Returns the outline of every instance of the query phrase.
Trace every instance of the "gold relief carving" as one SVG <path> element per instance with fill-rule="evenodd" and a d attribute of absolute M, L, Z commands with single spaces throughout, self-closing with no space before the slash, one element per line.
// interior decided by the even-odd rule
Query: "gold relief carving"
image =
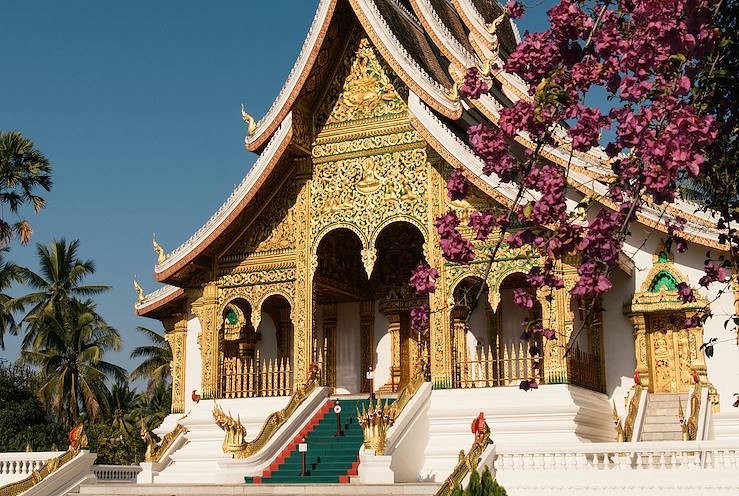
<path fill-rule="evenodd" d="M 181 315 L 179 320 L 175 323 L 174 330 L 165 333 L 165 337 L 170 347 L 172 354 L 172 360 L 170 364 L 172 383 L 172 392 L 171 413 L 180 413 L 184 412 L 185 406 L 185 383 L 187 320 L 185 315 Z"/>
<path fill-rule="evenodd" d="M 390 134 L 377 135 L 336 142 L 320 143 L 315 144 L 312 150 L 313 157 L 319 162 L 326 161 L 327 158 L 331 159 L 335 159 L 339 156 L 359 153 L 370 150 L 377 150 L 387 148 L 407 148 L 415 144 L 423 143 L 422 139 L 414 129 L 406 130 L 407 125 L 403 125 L 397 131 Z M 385 129 L 385 132 L 393 130 Z"/>
<path fill-rule="evenodd" d="M 405 89 L 403 83 L 385 64 L 361 30 L 357 30 L 349 46 L 356 46 L 353 56 L 344 56 L 338 72 L 339 76 L 331 84 L 327 97 L 317 113 L 317 122 L 326 126 L 353 121 L 363 120 L 406 113 L 407 108 L 399 92 Z"/>
<path fill-rule="evenodd" d="M 294 377 L 293 384 L 299 384 L 307 380 L 311 358 L 310 354 L 312 341 L 313 317 L 312 276 L 318 259 L 311 253 L 310 223 L 311 211 L 311 177 L 312 163 L 310 158 L 298 158 L 296 162 L 296 172 L 298 191 L 294 209 L 294 213 L 296 241 L 296 273 L 293 288 L 294 299 L 292 304 L 293 324 L 293 371 Z"/>
<path fill-rule="evenodd" d="M 321 214 L 312 219 L 311 231 L 313 240 L 330 225 L 341 223 L 350 223 L 363 234 L 366 240 L 384 222 L 395 217 L 405 216 L 415 219 L 426 219 L 425 197 L 427 172 L 426 151 L 422 147 L 414 149 L 319 164 L 315 166 L 312 188 L 314 192 L 311 199 L 312 210 Z M 412 184 L 407 178 L 413 178 Z"/>
<path fill-rule="evenodd" d="M 362 262 L 366 272 L 368 279 L 371 277 L 377 258 L 376 248 L 372 247 L 361 249 L 361 256 Z"/>
<path fill-rule="evenodd" d="M 293 281 L 287 280 L 288 281 L 272 282 L 264 281 L 260 283 L 247 286 L 237 286 L 222 288 L 219 292 L 219 315 L 222 313 L 227 304 L 237 298 L 243 298 L 248 302 L 251 307 L 251 323 L 254 329 L 257 330 L 261 322 L 261 308 L 262 304 L 267 297 L 274 295 L 280 295 L 284 297 L 290 305 L 292 310 L 295 305 L 295 286 Z"/>
<path fill-rule="evenodd" d="M 232 261 L 240 261 L 257 252 L 270 252 L 295 248 L 296 228 L 294 214 L 294 206 L 297 195 L 297 186 L 294 180 L 288 180 L 270 200 L 265 207 L 258 215 L 255 221 L 249 224 L 235 243 L 230 246 L 224 256 L 220 258 L 221 263 Z"/>
<path fill-rule="evenodd" d="M 310 150 L 310 147 L 313 140 L 312 117 L 304 110 L 297 106 L 292 106 L 293 120 L 293 142 L 300 146 L 306 150 Z"/>
<path fill-rule="evenodd" d="M 215 283 L 209 283 L 200 290 L 190 290 L 190 297 L 192 313 L 199 319 L 201 330 L 198 336 L 198 343 L 201 351 L 202 367 L 202 399 L 212 399 L 217 392 L 218 370 L 218 355 L 219 351 L 218 336 L 218 327 L 220 323 L 216 316 L 218 308 L 218 290 Z"/>
<path fill-rule="evenodd" d="M 242 286 L 246 286 L 294 281 L 296 277 L 296 267 L 290 267 L 288 268 L 279 268 L 246 272 L 237 272 L 224 275 L 219 278 L 219 286 L 222 288 Z"/>

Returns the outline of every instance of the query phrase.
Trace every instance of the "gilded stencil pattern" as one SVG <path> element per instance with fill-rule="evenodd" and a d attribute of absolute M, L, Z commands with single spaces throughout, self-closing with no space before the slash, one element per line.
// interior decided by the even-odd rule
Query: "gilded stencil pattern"
<path fill-rule="evenodd" d="M 315 165 L 313 183 L 314 193 L 311 199 L 311 210 L 319 214 L 312 219 L 311 231 L 314 241 L 327 226 L 339 223 L 351 223 L 369 239 L 376 228 L 388 219 L 404 216 L 419 219 L 426 219 L 426 202 L 427 156 L 424 148 L 408 150 Z"/>
<path fill-rule="evenodd" d="M 397 90 L 404 88 L 402 83 L 382 61 L 368 39 L 358 30 L 348 46 L 357 46 L 353 57 L 344 57 L 339 72 L 340 77 L 331 85 L 328 95 L 318 113 L 317 122 L 328 125 L 405 113 L 408 108 Z"/>
<path fill-rule="evenodd" d="M 315 160 L 340 155 L 363 152 L 369 150 L 374 150 L 387 147 L 395 147 L 417 143 L 423 143 L 422 139 L 415 130 L 410 129 L 390 134 L 378 135 L 343 141 L 317 144 L 313 147 L 312 154 Z"/>
<path fill-rule="evenodd" d="M 262 270 L 246 272 L 238 272 L 222 276 L 219 280 L 219 286 L 222 288 L 238 286 L 246 286 L 266 284 L 289 281 L 294 281 L 296 277 L 296 269 L 293 267 L 283 267 L 267 270 Z"/>

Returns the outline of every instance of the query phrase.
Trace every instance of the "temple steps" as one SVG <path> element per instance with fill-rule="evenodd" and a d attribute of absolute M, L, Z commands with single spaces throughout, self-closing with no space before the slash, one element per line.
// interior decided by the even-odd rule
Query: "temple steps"
<path fill-rule="evenodd" d="M 334 399 L 329 399 L 321 410 L 307 423 L 305 428 L 293 440 L 261 476 L 243 478 L 249 486 L 265 484 L 308 484 L 349 483 L 351 478 L 357 476 L 359 463 L 358 454 L 363 441 L 363 432 L 357 421 L 357 407 L 368 403 L 367 395 L 357 397 Z M 306 475 L 301 475 L 302 457 L 298 450 L 298 445 L 304 437 L 308 448 L 306 456 Z M 342 407 L 341 418 L 340 435 L 337 435 L 337 419 L 333 409 L 337 400 Z"/>
<path fill-rule="evenodd" d="M 640 438 L 641 441 L 664 441 L 668 440 L 679 441 L 683 438 L 678 414 L 681 401 L 686 416 L 688 413 L 687 409 L 688 394 L 654 393 L 650 393 L 645 414 L 645 417 Z"/>
<path fill-rule="evenodd" d="M 93 496 L 242 496 L 278 494 L 282 496 L 324 495 L 351 496 L 387 496 L 391 495 L 408 496 L 426 496 L 433 495 L 438 488 L 438 483 L 425 484 L 420 483 L 384 485 L 334 484 L 291 484 L 287 485 L 221 484 L 134 484 L 110 483 L 108 484 L 88 484 L 80 488 L 80 495 Z"/>

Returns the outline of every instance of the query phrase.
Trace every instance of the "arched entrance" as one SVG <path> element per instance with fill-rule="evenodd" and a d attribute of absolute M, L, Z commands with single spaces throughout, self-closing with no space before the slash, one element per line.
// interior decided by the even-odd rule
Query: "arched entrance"
<path fill-rule="evenodd" d="M 376 376 L 378 385 L 383 384 L 381 391 L 394 392 L 407 383 L 412 376 L 421 353 L 428 354 L 428 329 L 418 332 L 411 329 L 410 320 L 410 310 L 423 304 L 428 304 L 428 297 L 419 298 L 409 286 L 408 281 L 413 270 L 424 260 L 423 251 L 424 237 L 418 228 L 409 222 L 397 221 L 385 226 L 376 238 L 375 247 L 377 259 L 370 282 L 378 302 L 380 319 L 385 326 L 381 331 L 384 335 L 377 345 L 378 362 Z"/>
<path fill-rule="evenodd" d="M 326 234 L 321 240 L 317 248 L 317 267 L 313 279 L 314 300 L 316 305 L 316 310 L 313 345 L 314 351 L 313 361 L 320 364 L 324 383 L 339 393 L 355 393 L 362 390 L 364 373 L 361 365 L 362 343 L 361 334 L 363 302 L 372 301 L 372 294 L 361 258 L 362 243 L 356 233 L 346 228 L 337 228 Z"/>
<path fill-rule="evenodd" d="M 226 305 L 222 313 L 222 321 L 219 337 L 220 357 L 218 398 L 237 398 L 290 395 L 292 391 L 292 361 L 291 357 L 292 327 L 289 302 L 282 295 L 274 295 L 265 300 L 260 310 L 261 318 L 258 328 L 254 329 L 251 318 L 252 310 L 251 306 L 244 298 L 236 298 Z"/>

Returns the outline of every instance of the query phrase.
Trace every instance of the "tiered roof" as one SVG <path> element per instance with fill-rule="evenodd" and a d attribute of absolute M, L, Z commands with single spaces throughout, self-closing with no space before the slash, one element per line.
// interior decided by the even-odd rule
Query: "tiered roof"
<path fill-rule="evenodd" d="M 249 215 L 250 204 L 260 197 L 259 190 L 270 179 L 284 155 L 292 153 L 293 106 L 305 92 L 304 87 L 315 69 L 317 59 L 326 42 L 332 23 L 345 23 L 348 17 L 355 17 L 384 59 L 409 88 L 408 104 L 411 123 L 435 151 L 456 168 L 462 168 L 472 183 L 504 205 L 510 204 L 518 188 L 514 185 L 501 182 L 498 177 L 482 175 L 482 163 L 461 137 L 467 126 L 481 121 L 496 125 L 501 109 L 522 98 L 529 99 L 527 86 L 518 76 L 502 72 L 496 76 L 501 88 L 477 100 L 452 100 L 449 95 L 455 80 L 459 81 L 467 67 L 482 66 L 486 61 L 499 62 L 514 49 L 520 38 L 516 27 L 503 16 L 503 7 L 489 0 L 321 0 L 297 60 L 276 99 L 245 140 L 246 148 L 261 155 L 222 207 L 188 240 L 168 255 L 165 261 L 154 268 L 157 281 L 181 284 L 198 266 L 198 258 L 207 257 L 220 237 Z M 563 127 L 558 133 L 562 138 L 558 147 L 545 147 L 541 154 L 550 162 L 570 167 L 569 184 L 584 194 L 602 198 L 614 177 L 604 153 L 596 148 L 587 153 L 572 152 L 564 139 L 565 131 Z M 686 237 L 699 244 L 722 250 L 714 220 L 710 214 L 696 212 L 696 206 L 682 200 L 666 207 L 646 206 L 637 218 L 639 223 L 666 233 L 666 221 L 679 215 L 687 218 Z M 183 292 L 174 286 L 165 286 L 135 306 L 138 314 L 154 316 L 158 308 L 182 297 Z M 524 132 L 516 138 L 520 145 L 529 148 L 535 147 Z M 608 200 L 599 199 L 605 206 L 614 207 Z"/>

